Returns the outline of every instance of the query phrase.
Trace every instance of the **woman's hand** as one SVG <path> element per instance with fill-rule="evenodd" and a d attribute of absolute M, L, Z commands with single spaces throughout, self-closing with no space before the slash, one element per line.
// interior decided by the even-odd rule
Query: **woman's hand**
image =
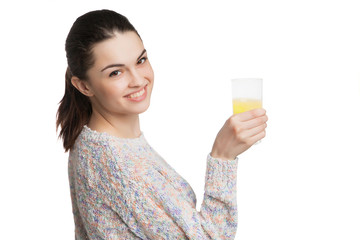
<path fill-rule="evenodd" d="M 217 135 L 210 155 L 215 158 L 219 158 L 225 160 L 233 160 L 240 154 L 245 151 L 249 148 L 255 143 L 265 137 L 265 129 L 267 126 L 266 121 L 267 123 L 268 118 L 264 109 L 261 108 L 233 115 L 227 120 Z"/>

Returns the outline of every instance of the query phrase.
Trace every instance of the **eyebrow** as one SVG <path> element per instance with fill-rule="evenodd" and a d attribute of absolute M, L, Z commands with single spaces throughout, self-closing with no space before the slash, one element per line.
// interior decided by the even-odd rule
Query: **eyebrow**
<path fill-rule="evenodd" d="M 102 69 L 101 72 L 102 72 L 107 69 L 109 68 L 116 67 L 121 67 L 126 65 L 124 64 L 111 64 L 107 66 Z M 139 61 L 141 57 L 145 54 L 146 50 L 147 49 L 144 49 L 137 59 L 137 61 Z"/>

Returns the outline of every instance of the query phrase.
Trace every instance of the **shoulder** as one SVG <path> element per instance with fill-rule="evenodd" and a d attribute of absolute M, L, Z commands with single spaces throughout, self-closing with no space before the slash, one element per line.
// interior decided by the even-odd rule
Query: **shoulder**
<path fill-rule="evenodd" d="M 77 138 L 73 147 L 70 152 L 70 154 L 74 158 L 79 158 L 82 160 L 90 160 L 96 158 L 97 160 L 100 156 L 105 154 L 108 150 L 107 150 L 110 144 L 110 142 L 103 136 L 95 131 L 93 131 L 86 126 L 85 125 Z"/>
<path fill-rule="evenodd" d="M 88 174 L 108 174 L 115 175 L 120 173 L 124 175 L 133 174 L 136 169 L 146 169 L 147 159 L 152 156 L 153 152 L 150 146 L 147 142 L 143 134 L 137 138 L 130 139 L 114 137 L 105 132 L 99 132 L 92 130 L 85 125 L 77 139 L 70 154 L 73 161 L 73 166 L 76 167 L 82 165 L 78 171 L 88 171 Z"/>
<path fill-rule="evenodd" d="M 74 146 L 70 152 L 71 158 L 76 159 L 81 163 L 81 162 L 85 165 L 82 167 L 88 167 L 88 165 L 98 165 L 98 167 L 110 167 L 114 168 L 114 165 L 118 165 L 118 167 L 124 167 L 136 157 L 138 151 L 147 146 L 146 141 L 142 134 L 139 138 L 133 139 L 123 139 L 112 136 L 105 132 L 98 132 L 89 128 L 85 125 L 82 130 L 75 142 Z"/>
<path fill-rule="evenodd" d="M 118 155 L 123 155 L 129 150 L 129 146 L 126 147 L 125 140 L 112 136 L 105 132 L 98 132 L 89 128 L 85 125 L 82 130 L 77 139 L 74 145 L 74 149 L 79 152 L 83 152 L 83 151 L 91 153 L 93 157 L 101 155 L 107 155 L 111 154 Z"/>
<path fill-rule="evenodd" d="M 75 142 L 74 147 L 70 150 L 69 159 L 72 167 L 77 169 L 79 173 L 81 172 L 86 175 L 90 174 L 94 174 L 100 171 L 107 165 L 112 161 L 118 157 L 119 152 L 114 149 L 118 149 L 115 142 L 110 138 L 106 135 L 92 130 L 85 125 L 82 130 Z"/>
<path fill-rule="evenodd" d="M 84 127 L 70 152 L 69 159 L 69 170 L 77 179 L 78 185 L 83 187 L 83 191 L 91 189 L 98 189 L 99 184 L 102 185 L 105 180 L 106 185 L 110 184 L 109 180 L 120 174 L 130 175 L 125 167 L 125 164 L 119 163 L 125 161 L 122 153 L 118 151 L 119 148 L 116 143 L 105 135 Z"/>

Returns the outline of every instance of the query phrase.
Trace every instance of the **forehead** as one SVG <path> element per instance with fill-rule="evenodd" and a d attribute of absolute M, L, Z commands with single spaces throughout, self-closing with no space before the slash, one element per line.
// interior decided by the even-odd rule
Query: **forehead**
<path fill-rule="evenodd" d="M 112 64 L 116 63 L 121 64 L 132 64 L 137 58 L 144 48 L 142 41 L 136 33 L 128 31 L 123 33 L 116 32 L 114 37 L 110 38 L 99 43 L 95 44 L 92 50 L 95 63 L 94 65 L 97 67 L 101 67 L 108 64 Z"/>

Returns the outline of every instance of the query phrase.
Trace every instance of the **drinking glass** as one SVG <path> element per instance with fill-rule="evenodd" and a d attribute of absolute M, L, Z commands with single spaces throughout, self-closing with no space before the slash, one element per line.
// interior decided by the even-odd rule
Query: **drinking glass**
<path fill-rule="evenodd" d="M 238 78 L 236 79 L 232 79 L 232 95 L 233 109 L 233 113 L 235 114 L 247 111 L 258 108 L 262 108 L 262 79 L 258 78 Z"/>
<path fill-rule="evenodd" d="M 236 79 L 232 79 L 232 95 L 233 113 L 236 114 L 258 108 L 262 108 L 262 78 L 238 78 Z M 255 143 L 256 144 L 261 143 L 261 140 Z"/>

